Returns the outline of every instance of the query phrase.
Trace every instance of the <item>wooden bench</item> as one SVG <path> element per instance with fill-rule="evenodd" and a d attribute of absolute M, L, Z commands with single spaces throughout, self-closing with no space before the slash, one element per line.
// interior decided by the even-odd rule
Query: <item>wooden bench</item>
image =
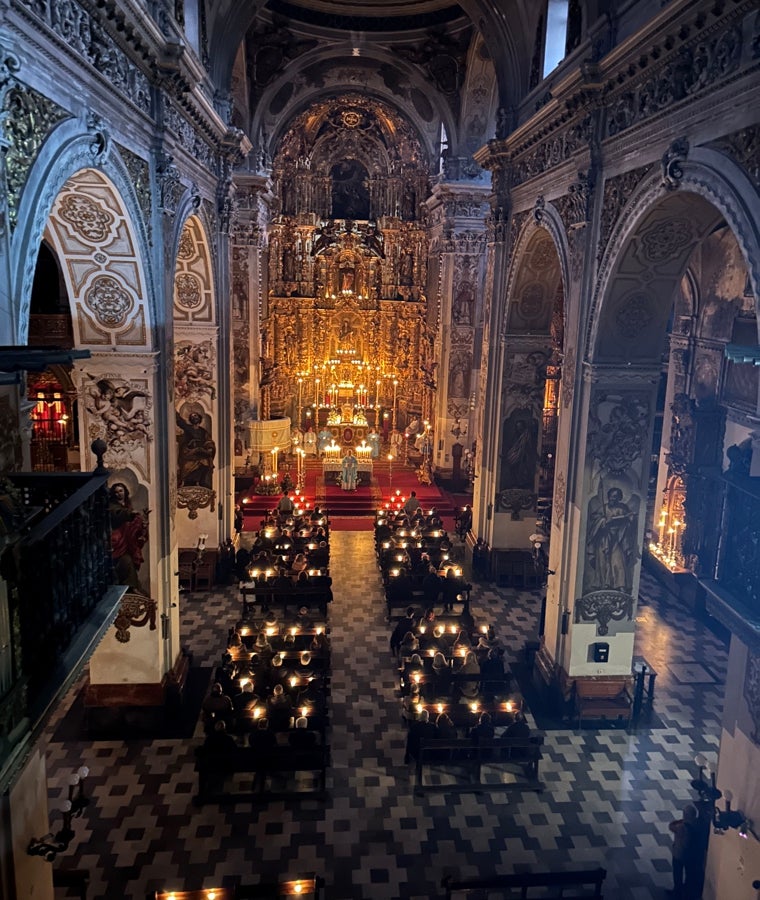
<path fill-rule="evenodd" d="M 616 719 L 628 723 L 631 717 L 632 701 L 629 677 L 617 678 L 587 678 L 575 680 L 573 687 L 574 713 L 577 718 L 577 727 L 580 729 L 584 719 Z"/>
<path fill-rule="evenodd" d="M 527 738 L 499 738 L 474 744 L 469 738 L 449 741 L 422 741 L 417 754 L 415 793 L 440 792 L 476 792 L 502 790 L 512 791 L 519 790 L 543 791 L 543 785 L 538 778 L 539 763 L 542 757 L 543 735 L 535 734 Z M 468 781 L 454 784 L 424 784 L 424 768 L 443 767 L 463 769 Z M 483 780 L 483 767 L 506 768 L 518 776 L 519 780 L 491 782 Z"/>
<path fill-rule="evenodd" d="M 278 591 L 269 586 L 254 586 L 247 584 L 241 588 L 242 602 L 242 616 L 244 620 L 250 616 L 257 603 L 263 609 L 280 609 L 285 616 L 291 607 L 296 611 L 302 606 L 310 608 L 317 607 L 324 618 L 327 618 L 327 607 L 332 598 L 330 585 L 319 585 L 303 589 Z"/>
<path fill-rule="evenodd" d="M 468 897 L 475 893 L 491 896 L 491 892 L 498 891 L 505 897 L 536 898 L 561 898 L 565 900 L 580 900 L 584 898 L 591 900 L 603 900 L 602 887 L 607 871 L 601 867 L 596 869 L 561 872 L 531 872 L 462 880 L 456 880 L 451 876 L 443 877 L 442 886 L 446 892 L 446 900 L 452 900 L 458 894 Z M 546 888 L 555 889 L 550 892 Z"/>
<path fill-rule="evenodd" d="M 196 762 L 195 769 L 198 774 L 198 791 L 194 799 L 196 805 L 212 802 L 221 803 L 248 800 L 302 797 L 324 797 L 326 793 L 326 775 L 329 762 L 329 747 L 322 745 L 309 749 L 278 747 L 272 754 L 262 755 L 250 747 L 240 747 L 228 753 L 210 752 L 201 747 L 196 750 Z M 294 776 L 299 773 L 313 773 L 316 777 L 311 787 L 293 784 Z M 279 776 L 291 779 L 290 787 L 275 787 L 271 781 Z M 252 779 L 235 784 L 236 775 L 252 775 Z"/>
<path fill-rule="evenodd" d="M 474 683 L 477 685 L 477 696 L 471 697 L 475 701 L 483 695 L 510 694 L 512 682 L 512 675 L 506 672 L 502 675 L 484 677 L 480 674 L 473 674 L 421 672 L 418 681 L 414 677 L 414 673 L 403 674 L 400 680 L 401 693 L 407 693 L 413 683 L 418 684 L 423 695 L 432 693 L 424 688 L 431 687 L 433 697 L 462 697 L 461 689 L 463 685 L 470 685 Z"/>

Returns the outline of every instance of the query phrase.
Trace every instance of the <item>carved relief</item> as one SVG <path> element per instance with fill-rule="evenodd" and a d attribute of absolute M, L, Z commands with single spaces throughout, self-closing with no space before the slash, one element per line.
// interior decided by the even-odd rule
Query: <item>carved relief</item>
<path fill-rule="evenodd" d="M 604 185 L 599 248 L 597 256 L 601 259 L 616 221 L 638 184 L 640 184 L 653 167 L 648 165 L 624 173 L 606 180 Z"/>
<path fill-rule="evenodd" d="M 123 644 L 130 641 L 130 627 L 144 627 L 148 625 L 151 631 L 156 630 L 156 616 L 157 602 L 141 594 L 128 592 L 122 599 L 114 624 L 116 629 L 115 639 Z"/>
<path fill-rule="evenodd" d="M 103 327 L 111 329 L 123 327 L 127 320 L 127 317 L 134 307 L 134 299 L 124 288 L 122 284 L 110 275 L 98 275 L 93 279 L 85 293 L 83 299 L 85 305 L 95 316 L 97 320 Z"/>
<path fill-rule="evenodd" d="M 589 418 L 588 443 L 588 458 L 595 466 L 599 473 L 620 476 L 629 471 L 635 461 L 639 460 L 648 450 L 645 445 L 649 435 L 650 413 L 649 396 L 634 394 L 612 394 L 602 390 L 596 392 L 592 400 Z"/>
<path fill-rule="evenodd" d="M 646 79 L 626 89 L 611 102 L 607 119 L 607 136 L 613 136 L 620 133 L 646 118 L 670 107 L 673 103 L 712 87 L 737 69 L 741 57 L 742 37 L 740 25 L 730 25 L 720 35 L 706 38 L 693 46 L 683 46 L 663 64 L 650 71 Z"/>
<path fill-rule="evenodd" d="M 750 126 L 714 142 L 709 145 L 731 157 L 745 170 L 756 185 L 760 185 L 760 126 Z"/>
<path fill-rule="evenodd" d="M 202 287 L 199 279 L 194 275 L 190 273 L 181 273 L 176 276 L 175 283 L 175 295 L 177 304 L 185 310 L 197 310 L 203 305 L 203 298 Z"/>
<path fill-rule="evenodd" d="M 598 623 L 597 634 L 601 636 L 607 635 L 609 630 L 609 623 L 612 621 L 633 620 L 634 598 L 612 591 L 599 590 L 584 596 L 576 601 L 575 610 L 575 623 L 595 621 Z"/>
<path fill-rule="evenodd" d="M 175 346 L 176 361 L 175 372 L 175 390 L 178 400 L 197 400 L 205 396 L 210 399 L 214 399 L 216 392 L 214 385 L 214 366 L 215 356 L 214 345 L 210 339 L 199 343 L 194 343 L 190 341 L 178 341 Z"/>
<path fill-rule="evenodd" d="M 63 198 L 59 206 L 59 213 L 62 219 L 68 222 L 79 235 L 87 242 L 102 243 L 113 236 L 113 227 L 116 220 L 113 214 L 94 202 L 92 198 L 82 195 L 69 194 Z"/>
<path fill-rule="evenodd" d="M 660 263 L 676 256 L 694 240 L 694 225 L 686 219 L 670 218 L 656 223 L 643 234 L 641 238 L 645 259 L 652 263 Z"/>
<path fill-rule="evenodd" d="M 647 328 L 654 316 L 652 308 L 652 298 L 641 292 L 636 291 L 618 300 L 616 304 L 617 308 L 614 315 L 614 320 L 620 335 L 626 339 L 634 339 Z"/>
<path fill-rule="evenodd" d="M 148 163 L 143 159 L 124 147 L 118 145 L 118 151 L 129 174 L 129 179 L 134 189 L 142 215 L 143 223 L 149 234 L 152 229 L 152 211 L 151 198 L 150 171 Z"/>
<path fill-rule="evenodd" d="M 103 438 L 109 445 L 109 449 L 120 448 L 135 448 L 152 439 L 148 414 L 151 407 L 150 397 L 145 390 L 117 376 L 109 377 L 99 377 L 88 375 L 84 385 L 85 406 L 92 419 L 90 426 L 90 439 Z"/>
<path fill-rule="evenodd" d="M 566 480 L 564 471 L 560 470 L 555 475 L 554 483 L 553 506 L 552 523 L 555 527 L 560 528 L 565 517 L 566 501 Z"/>
<path fill-rule="evenodd" d="M 54 127 L 69 116 L 67 112 L 35 90 L 24 87 L 12 87 L 6 94 L 0 119 L 3 125 L 5 140 L 9 143 L 5 152 L 8 216 L 11 231 L 15 228 L 17 218 L 20 195 L 31 167 L 44 140 Z"/>
<path fill-rule="evenodd" d="M 670 448 L 667 458 L 668 465 L 671 472 L 676 475 L 683 476 L 693 459 L 696 422 L 694 416 L 696 405 L 686 394 L 680 393 L 675 395 L 671 408 L 672 418 L 671 423 Z"/>

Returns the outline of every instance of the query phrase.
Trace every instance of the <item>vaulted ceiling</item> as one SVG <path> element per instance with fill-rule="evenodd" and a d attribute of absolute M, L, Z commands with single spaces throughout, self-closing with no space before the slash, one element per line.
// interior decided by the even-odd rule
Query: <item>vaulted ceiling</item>
<path fill-rule="evenodd" d="M 233 99 L 232 122 L 247 133 L 264 158 L 275 154 L 279 140 L 295 118 L 317 102 L 357 91 L 394 106 L 417 132 L 431 159 L 437 161 L 443 125 L 450 155 L 461 161 L 461 170 L 475 173 L 468 161 L 475 150 L 494 135 L 498 107 L 512 106 L 525 94 L 541 4 L 520 0 L 365 0 L 219 0 L 209 23 L 210 53 L 216 84 L 227 83 Z"/>

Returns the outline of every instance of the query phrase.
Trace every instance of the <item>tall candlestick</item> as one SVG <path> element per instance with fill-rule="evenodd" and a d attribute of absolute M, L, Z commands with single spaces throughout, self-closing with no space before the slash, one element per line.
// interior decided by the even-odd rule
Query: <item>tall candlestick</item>
<path fill-rule="evenodd" d="M 376 382 L 375 408 L 378 409 L 379 407 L 379 399 L 380 381 L 379 378 Z"/>
<path fill-rule="evenodd" d="M 392 429 L 395 430 L 397 421 L 397 393 L 398 381 L 394 378 L 393 385 L 393 399 L 392 422 Z"/>

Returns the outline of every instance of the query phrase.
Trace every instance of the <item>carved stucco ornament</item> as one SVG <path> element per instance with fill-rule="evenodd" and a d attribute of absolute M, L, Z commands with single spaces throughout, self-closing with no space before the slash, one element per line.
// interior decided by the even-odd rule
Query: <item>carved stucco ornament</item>
<path fill-rule="evenodd" d="M 117 328 L 123 326 L 134 305 L 134 300 L 118 281 L 109 275 L 100 275 L 93 279 L 91 284 L 84 296 L 85 305 L 93 312 L 98 322 L 105 328 Z"/>
<path fill-rule="evenodd" d="M 497 512 L 502 511 L 510 511 L 512 520 L 519 520 L 521 512 L 530 509 L 535 509 L 537 498 L 535 493 L 527 489 L 515 488 L 510 488 L 499 492 L 496 497 L 496 502 L 495 507 Z"/>
<path fill-rule="evenodd" d="M 538 195 L 535 204 L 533 211 L 533 217 L 535 222 L 539 225 L 542 223 L 545 213 L 545 199 L 543 195 Z"/>
<path fill-rule="evenodd" d="M 668 190 L 675 190 L 679 188 L 684 175 L 683 168 L 683 164 L 686 160 L 689 150 L 689 144 L 686 138 L 679 138 L 671 144 L 667 151 L 664 153 L 661 161 L 662 173 L 662 184 Z"/>
<path fill-rule="evenodd" d="M 188 515 L 189 519 L 193 520 L 198 518 L 198 510 L 201 509 L 209 508 L 212 513 L 215 509 L 216 491 L 205 487 L 197 486 L 185 486 L 179 488 L 177 494 L 177 509 L 188 509 Z"/>
<path fill-rule="evenodd" d="M 634 604 L 634 598 L 621 592 L 606 590 L 590 592 L 577 600 L 575 606 L 575 623 L 597 621 L 597 634 L 603 636 L 608 633 L 610 621 L 632 620 Z"/>
<path fill-rule="evenodd" d="M 134 592 L 128 592 L 122 599 L 114 624 L 116 628 L 116 639 L 122 643 L 127 643 L 130 639 L 129 627 L 143 627 L 148 624 L 151 631 L 156 630 L 156 614 L 157 602 L 145 595 Z"/>

